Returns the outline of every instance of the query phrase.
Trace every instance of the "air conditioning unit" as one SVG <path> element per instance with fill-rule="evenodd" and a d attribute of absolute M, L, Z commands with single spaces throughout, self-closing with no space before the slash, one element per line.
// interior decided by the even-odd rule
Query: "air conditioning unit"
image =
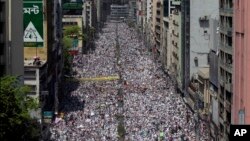
<path fill-rule="evenodd" d="M 198 75 L 197 72 L 194 76 L 195 79 L 198 79 Z"/>

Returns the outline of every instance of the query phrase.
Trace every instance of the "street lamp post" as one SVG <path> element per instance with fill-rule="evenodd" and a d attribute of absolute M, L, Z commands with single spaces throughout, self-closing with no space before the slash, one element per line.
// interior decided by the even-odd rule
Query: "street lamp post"
<path fill-rule="evenodd" d="M 37 48 L 38 48 L 37 37 L 38 36 L 35 36 L 36 42 L 36 60 L 38 56 L 37 57 L 38 53 Z"/>

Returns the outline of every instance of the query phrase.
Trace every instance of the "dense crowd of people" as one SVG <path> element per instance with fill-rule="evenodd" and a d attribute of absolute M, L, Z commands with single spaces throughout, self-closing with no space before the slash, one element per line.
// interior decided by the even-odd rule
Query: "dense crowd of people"
<path fill-rule="evenodd" d="M 111 22 L 106 24 L 95 43 L 96 47 L 93 53 L 74 56 L 73 69 L 76 73 L 75 78 L 79 78 L 79 82 L 74 82 L 70 81 L 66 82 L 64 99 L 60 103 L 61 111 L 65 115 L 56 117 L 50 130 L 52 134 L 50 140 L 61 141 L 118 141 L 118 120 L 117 116 L 121 114 L 118 102 L 118 90 L 122 89 L 123 99 L 122 113 L 124 117 L 125 141 L 152 141 L 156 140 L 177 141 L 181 140 L 192 141 L 198 140 L 203 141 L 208 141 L 208 132 L 204 122 L 200 121 L 196 126 L 194 115 L 185 104 L 181 97 L 176 93 L 173 82 L 162 71 L 159 64 L 154 61 L 141 40 L 137 38 L 136 32 L 133 28 L 129 28 L 126 23 L 113 23 Z M 80 78 L 116 75 L 121 74 L 122 83 L 117 80 L 109 81 L 80 81 Z M 117 66 L 116 43 L 117 35 L 118 39 L 120 52 L 119 62 L 120 66 Z M 115 27 L 119 28 L 117 33 Z"/>

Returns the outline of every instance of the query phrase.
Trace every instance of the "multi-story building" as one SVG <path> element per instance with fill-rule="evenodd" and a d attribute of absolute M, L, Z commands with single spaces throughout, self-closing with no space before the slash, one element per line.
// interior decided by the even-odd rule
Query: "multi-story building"
<path fill-rule="evenodd" d="M 85 0 L 83 4 L 83 14 L 82 12 L 84 27 L 83 25 L 84 29 L 83 30 L 86 35 L 87 33 L 88 39 L 86 42 L 84 46 L 85 47 L 84 51 L 86 54 L 86 51 L 91 49 L 92 51 L 94 48 L 94 40 L 95 34 L 98 28 L 97 15 L 97 5 L 96 1 L 89 0 Z"/>
<path fill-rule="evenodd" d="M 163 16 L 162 33 L 161 54 L 161 60 L 164 71 L 169 75 L 175 80 L 175 78 L 181 88 L 182 82 L 182 69 L 183 65 L 181 64 L 182 62 L 182 57 L 181 53 L 182 49 L 181 38 L 181 32 L 182 34 L 181 25 L 181 1 L 179 0 L 164 0 L 163 3 Z"/>
<path fill-rule="evenodd" d="M 144 4 L 145 8 L 144 6 L 145 9 L 143 10 L 145 10 L 143 14 L 145 21 L 143 27 L 143 35 L 144 33 L 143 37 L 145 42 L 146 47 L 149 49 L 151 48 L 153 43 L 152 42 L 153 36 L 151 31 L 152 17 L 152 0 L 146 0 Z"/>
<path fill-rule="evenodd" d="M 136 4 L 136 15 L 137 19 L 136 17 L 136 23 L 139 31 L 140 29 L 141 31 L 143 24 L 143 15 L 144 17 L 143 12 L 143 1 L 137 1 Z"/>
<path fill-rule="evenodd" d="M 88 0 L 86 0 L 83 5 L 83 13 L 82 13 L 84 25 L 85 28 L 93 26 L 92 25 L 92 17 L 93 19 L 92 14 L 93 16 L 92 12 L 93 10 L 91 9 L 93 9 L 92 5 L 92 1 Z"/>
<path fill-rule="evenodd" d="M 211 26 L 209 23 L 209 19 L 218 16 L 218 7 L 219 5 L 217 0 L 205 1 L 195 0 L 191 2 L 187 0 L 183 0 L 181 4 L 182 4 L 182 33 L 181 37 L 182 41 L 181 58 L 183 69 L 182 67 L 183 76 L 179 79 L 184 81 L 182 81 L 181 89 L 180 89 L 185 96 L 185 99 L 190 106 L 195 110 L 199 111 L 201 109 L 203 110 L 205 106 L 204 99 L 199 101 L 199 95 L 198 91 L 189 91 L 193 88 L 191 81 L 192 80 L 196 81 L 198 78 L 198 70 L 202 74 L 206 74 L 209 66 L 209 59 L 208 59 L 211 46 L 210 44 L 212 35 L 210 30 Z M 207 93 L 201 96 L 205 98 L 207 95 Z"/>
<path fill-rule="evenodd" d="M 4 75 L 13 75 L 21 77 L 23 77 L 24 71 L 23 64 L 24 66 L 23 57 L 24 59 L 23 52 L 23 26 L 22 22 L 23 20 L 22 9 L 23 5 L 22 1 L 16 0 L 0 0 L 0 53 L 0 77 Z"/>
<path fill-rule="evenodd" d="M 232 97 L 233 99 L 232 86 L 232 76 L 233 68 L 232 70 L 233 56 L 232 57 L 233 49 L 232 35 L 233 21 L 233 0 L 220 0 L 219 6 L 220 24 L 220 37 L 219 58 L 219 88 L 218 92 L 219 104 L 219 118 L 220 124 L 219 128 L 220 134 L 220 139 L 223 140 L 228 140 L 228 136 L 230 132 L 231 115 Z"/>
<path fill-rule="evenodd" d="M 112 4 L 111 7 L 111 18 L 114 19 L 118 19 L 122 17 L 123 18 L 127 18 L 129 15 L 129 8 L 128 4 L 122 5 L 118 5 Z"/>
<path fill-rule="evenodd" d="M 153 9 L 155 12 L 155 18 L 154 16 L 155 20 L 154 30 L 155 32 L 154 31 L 155 46 L 156 50 L 155 55 L 158 56 L 160 55 L 160 50 L 162 39 L 162 31 L 163 15 L 162 1 L 160 0 L 158 0 L 156 3 L 156 5 L 154 5 L 154 9 Z"/>
<path fill-rule="evenodd" d="M 219 85 L 218 76 L 218 61 L 219 55 L 218 57 L 219 39 L 219 17 L 213 18 L 215 19 L 210 18 L 210 22 L 209 24 L 211 25 L 210 32 L 211 36 L 210 41 L 211 49 L 209 55 L 209 67 L 210 65 L 209 74 L 209 83 L 210 81 L 209 88 L 209 94 L 208 94 L 210 99 L 208 102 L 207 109 L 209 109 L 208 119 L 209 123 L 210 130 L 211 140 L 218 140 L 218 129 L 219 125 L 218 106 L 218 89 Z"/>
<path fill-rule="evenodd" d="M 169 51 L 168 53 L 169 55 L 167 59 L 168 59 L 169 67 L 169 74 L 174 77 L 176 78 L 177 85 L 179 89 L 178 90 L 182 87 L 183 79 L 182 81 L 183 75 L 183 71 L 182 52 L 182 46 L 181 42 L 182 37 L 181 26 L 182 19 L 181 18 L 181 2 L 178 0 L 173 0 L 171 1 L 170 2 L 170 7 L 174 8 L 172 9 L 170 9 L 171 14 L 169 20 L 169 26 L 170 24 L 169 32 L 170 36 L 169 41 Z"/>
<path fill-rule="evenodd" d="M 58 111 L 58 94 L 64 92 L 60 90 L 61 84 L 62 72 L 63 66 L 62 47 L 61 43 L 62 31 L 62 26 L 61 21 L 62 17 L 61 4 L 60 0 L 51 1 L 37 0 L 32 3 L 29 1 L 24 1 L 23 13 L 24 29 L 23 35 L 24 45 L 24 84 L 31 86 L 32 90 L 29 96 L 39 99 L 40 105 L 40 112 L 34 113 L 34 117 L 38 118 L 42 118 L 43 111 L 51 111 L 56 114 Z M 46 9 L 46 11 L 43 10 Z"/>
<path fill-rule="evenodd" d="M 137 19 L 136 12 L 136 7 L 137 9 L 136 4 L 136 0 L 130 0 L 129 3 L 129 20 L 135 22 L 136 22 L 136 17 Z"/>
<path fill-rule="evenodd" d="M 232 80 L 233 86 L 233 100 L 232 100 L 228 102 L 232 102 L 232 121 L 231 119 L 232 124 L 250 124 L 250 119 L 249 112 L 250 114 L 249 95 L 249 83 L 250 85 L 249 68 L 250 64 L 248 62 L 250 58 L 249 53 L 250 53 L 249 49 L 250 39 L 249 33 L 250 35 L 250 19 L 249 21 L 250 13 L 250 4 L 248 0 L 235 0 L 234 3 L 234 7 L 233 34 L 233 48 L 234 46 L 233 53 L 233 82 Z M 229 47 L 231 46 L 227 46 L 225 47 Z M 230 24 L 229 27 L 230 29 Z"/>

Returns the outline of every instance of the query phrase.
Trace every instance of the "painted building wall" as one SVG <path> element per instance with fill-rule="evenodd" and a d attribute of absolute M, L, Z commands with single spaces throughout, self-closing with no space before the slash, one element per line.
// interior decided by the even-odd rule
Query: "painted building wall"
<path fill-rule="evenodd" d="M 209 40 L 210 42 L 209 18 L 217 17 L 219 8 L 219 4 L 218 0 L 191 0 L 190 3 L 190 59 L 190 80 L 192 76 L 197 73 L 198 68 L 207 67 L 208 67 L 208 54 L 210 50 Z M 200 18 L 204 18 L 206 15 L 207 21 L 201 21 Z M 198 60 L 198 65 L 195 64 L 195 60 L 196 56 Z"/>
<path fill-rule="evenodd" d="M 152 15 L 152 12 L 151 8 L 152 4 L 151 0 L 147 0 L 147 22 L 149 22 Z"/>
<path fill-rule="evenodd" d="M 233 66 L 233 86 L 232 119 L 232 123 L 235 124 L 250 124 L 250 102 L 249 104 L 250 94 L 249 95 L 250 88 L 249 86 L 250 82 L 250 72 L 249 74 L 250 66 L 250 62 L 249 64 L 250 56 L 250 50 L 249 46 L 250 42 L 250 1 L 248 0 L 234 0 L 234 23 L 233 27 L 234 31 L 233 38 L 234 50 L 233 61 L 234 59 Z"/>

